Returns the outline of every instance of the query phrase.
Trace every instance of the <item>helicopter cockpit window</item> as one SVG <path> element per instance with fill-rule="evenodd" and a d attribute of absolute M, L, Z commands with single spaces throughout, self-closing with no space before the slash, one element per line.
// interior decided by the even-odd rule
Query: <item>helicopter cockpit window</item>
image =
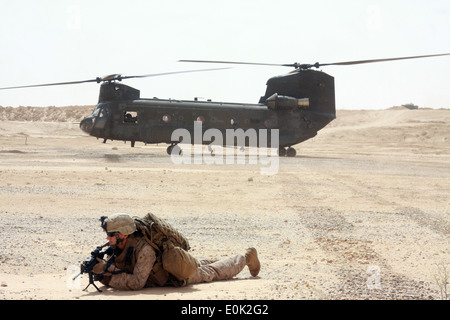
<path fill-rule="evenodd" d="M 99 114 L 99 118 L 104 118 L 108 117 L 109 113 L 109 110 L 105 107 L 103 108 L 102 108 Z"/>
<path fill-rule="evenodd" d="M 94 111 L 92 115 L 95 119 L 94 129 L 101 129 L 105 128 L 105 126 L 108 120 L 109 114 L 109 109 L 108 104 L 99 104 Z"/>
<path fill-rule="evenodd" d="M 92 117 L 97 117 L 101 109 L 101 106 L 97 106 L 93 112 L 92 115 Z"/>
<path fill-rule="evenodd" d="M 138 113 L 134 111 L 125 111 L 124 113 L 124 117 L 123 122 L 126 123 L 132 123 L 137 124 L 138 122 Z"/>
<path fill-rule="evenodd" d="M 93 110 L 92 117 L 94 117 L 94 118 L 100 115 L 100 117 L 105 117 L 109 115 L 109 113 L 108 104 L 104 103 L 99 103 L 101 104 L 98 104 L 94 111 Z"/>

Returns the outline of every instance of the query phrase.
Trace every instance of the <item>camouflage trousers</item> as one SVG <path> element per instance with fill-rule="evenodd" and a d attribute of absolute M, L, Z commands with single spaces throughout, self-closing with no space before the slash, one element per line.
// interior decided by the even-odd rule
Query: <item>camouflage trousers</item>
<path fill-rule="evenodd" d="M 188 284 L 193 284 L 197 283 L 224 280 L 231 279 L 243 270 L 246 265 L 246 258 L 242 255 L 236 255 L 236 256 L 220 260 L 212 263 L 207 260 L 200 260 L 200 265 L 196 273 L 188 279 Z"/>

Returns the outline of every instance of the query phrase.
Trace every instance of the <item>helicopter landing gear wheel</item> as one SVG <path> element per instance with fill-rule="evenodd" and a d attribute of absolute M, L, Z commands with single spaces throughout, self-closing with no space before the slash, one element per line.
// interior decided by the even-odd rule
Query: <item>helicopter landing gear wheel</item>
<path fill-rule="evenodd" d="M 182 150 L 177 144 L 173 144 L 173 145 L 168 146 L 166 152 L 167 150 L 168 155 L 182 155 Z"/>
<path fill-rule="evenodd" d="M 286 150 L 284 147 L 280 147 L 278 150 L 278 153 L 279 157 L 283 157 L 286 156 L 287 151 Z"/>
<path fill-rule="evenodd" d="M 296 150 L 294 148 L 290 147 L 287 150 L 286 155 L 289 157 L 295 157 L 296 155 Z"/>
<path fill-rule="evenodd" d="M 215 156 L 215 154 L 214 149 L 210 146 L 212 145 L 208 145 L 208 151 L 209 151 L 211 156 Z"/>
<path fill-rule="evenodd" d="M 286 149 L 287 148 L 281 147 L 280 147 L 278 151 L 279 158 L 280 157 L 285 157 L 283 156 L 291 157 L 295 157 L 296 155 L 296 150 L 294 148 L 290 147 Z"/>

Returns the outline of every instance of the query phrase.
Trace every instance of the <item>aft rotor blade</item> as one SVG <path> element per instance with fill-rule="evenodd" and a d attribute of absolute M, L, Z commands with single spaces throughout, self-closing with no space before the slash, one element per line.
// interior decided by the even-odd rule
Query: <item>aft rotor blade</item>
<path fill-rule="evenodd" d="M 450 53 L 445 53 L 443 54 L 426 55 L 418 56 L 403 57 L 393 58 L 379 59 L 365 60 L 353 61 L 341 62 L 318 64 L 319 68 L 320 66 L 341 65 L 352 65 L 370 63 L 393 61 L 411 59 L 424 58 L 442 56 L 450 55 Z"/>
<path fill-rule="evenodd" d="M 254 65 L 273 66 L 278 66 L 295 67 L 299 64 L 296 63 L 292 64 L 281 64 L 261 63 L 245 62 L 225 61 L 224 61 L 204 60 L 180 60 L 177 62 L 185 62 L 204 63 L 211 63 L 230 64 L 250 65 Z"/>
<path fill-rule="evenodd" d="M 450 53 L 446 53 L 442 54 L 426 55 L 418 56 L 414 56 L 393 58 L 379 59 L 364 60 L 341 62 L 329 63 L 301 64 L 299 63 L 283 64 L 261 63 L 247 62 L 219 61 L 211 60 L 179 60 L 179 62 L 190 62 L 211 63 L 232 64 L 251 65 L 274 66 L 278 66 L 293 67 L 297 69 L 309 69 L 313 67 L 318 68 L 323 66 L 340 65 L 354 65 L 361 64 L 382 62 L 402 60 L 411 59 L 424 58 L 442 56 L 450 55 Z"/>
<path fill-rule="evenodd" d="M 211 71 L 228 69 L 230 68 L 214 68 L 212 69 L 203 69 L 195 70 L 179 71 L 173 72 L 159 73 L 142 75 L 126 76 L 122 76 L 121 79 L 140 78 L 151 77 L 169 75 L 176 74 L 189 73 L 196 72 Z"/>
<path fill-rule="evenodd" d="M 89 80 L 76 81 L 66 82 L 52 83 L 42 84 L 28 85 L 22 86 L 18 86 L 6 87 L 0 88 L 0 90 L 12 89 L 25 88 L 37 87 L 52 86 L 64 85 L 77 84 L 91 82 L 99 82 L 98 79 L 93 79 Z"/>

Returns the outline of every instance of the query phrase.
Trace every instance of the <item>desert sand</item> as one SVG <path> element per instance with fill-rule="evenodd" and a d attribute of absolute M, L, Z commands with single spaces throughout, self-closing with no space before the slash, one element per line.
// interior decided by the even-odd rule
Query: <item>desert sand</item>
<path fill-rule="evenodd" d="M 296 146 L 296 158 L 280 158 L 278 173 L 271 175 L 261 175 L 261 164 L 175 164 L 166 153 L 166 145 L 146 145 L 137 142 L 134 148 L 121 141 L 103 142 L 83 133 L 75 122 L 91 112 L 91 107 L 57 108 L 24 108 L 0 108 L 0 299 L 13 300 L 101 300 L 106 299 L 191 300 L 214 300 L 383 299 L 392 300 L 415 299 L 424 300 L 445 298 L 440 281 L 444 266 L 450 274 L 449 238 L 450 231 L 450 110 L 439 110 L 394 108 L 376 111 L 337 111 L 337 118 L 314 138 Z M 106 243 L 98 218 L 117 212 L 126 212 L 137 217 L 152 212 L 167 220 L 189 238 L 193 254 L 199 258 L 222 258 L 244 252 L 249 245 L 257 248 L 262 266 L 259 276 L 253 279 L 246 268 L 233 280 L 199 284 L 178 288 L 150 288 L 135 292 L 120 291 L 102 286 L 100 294 L 92 286 L 83 291 L 88 282 L 86 274 L 72 281 L 81 263 L 97 245 Z"/>

